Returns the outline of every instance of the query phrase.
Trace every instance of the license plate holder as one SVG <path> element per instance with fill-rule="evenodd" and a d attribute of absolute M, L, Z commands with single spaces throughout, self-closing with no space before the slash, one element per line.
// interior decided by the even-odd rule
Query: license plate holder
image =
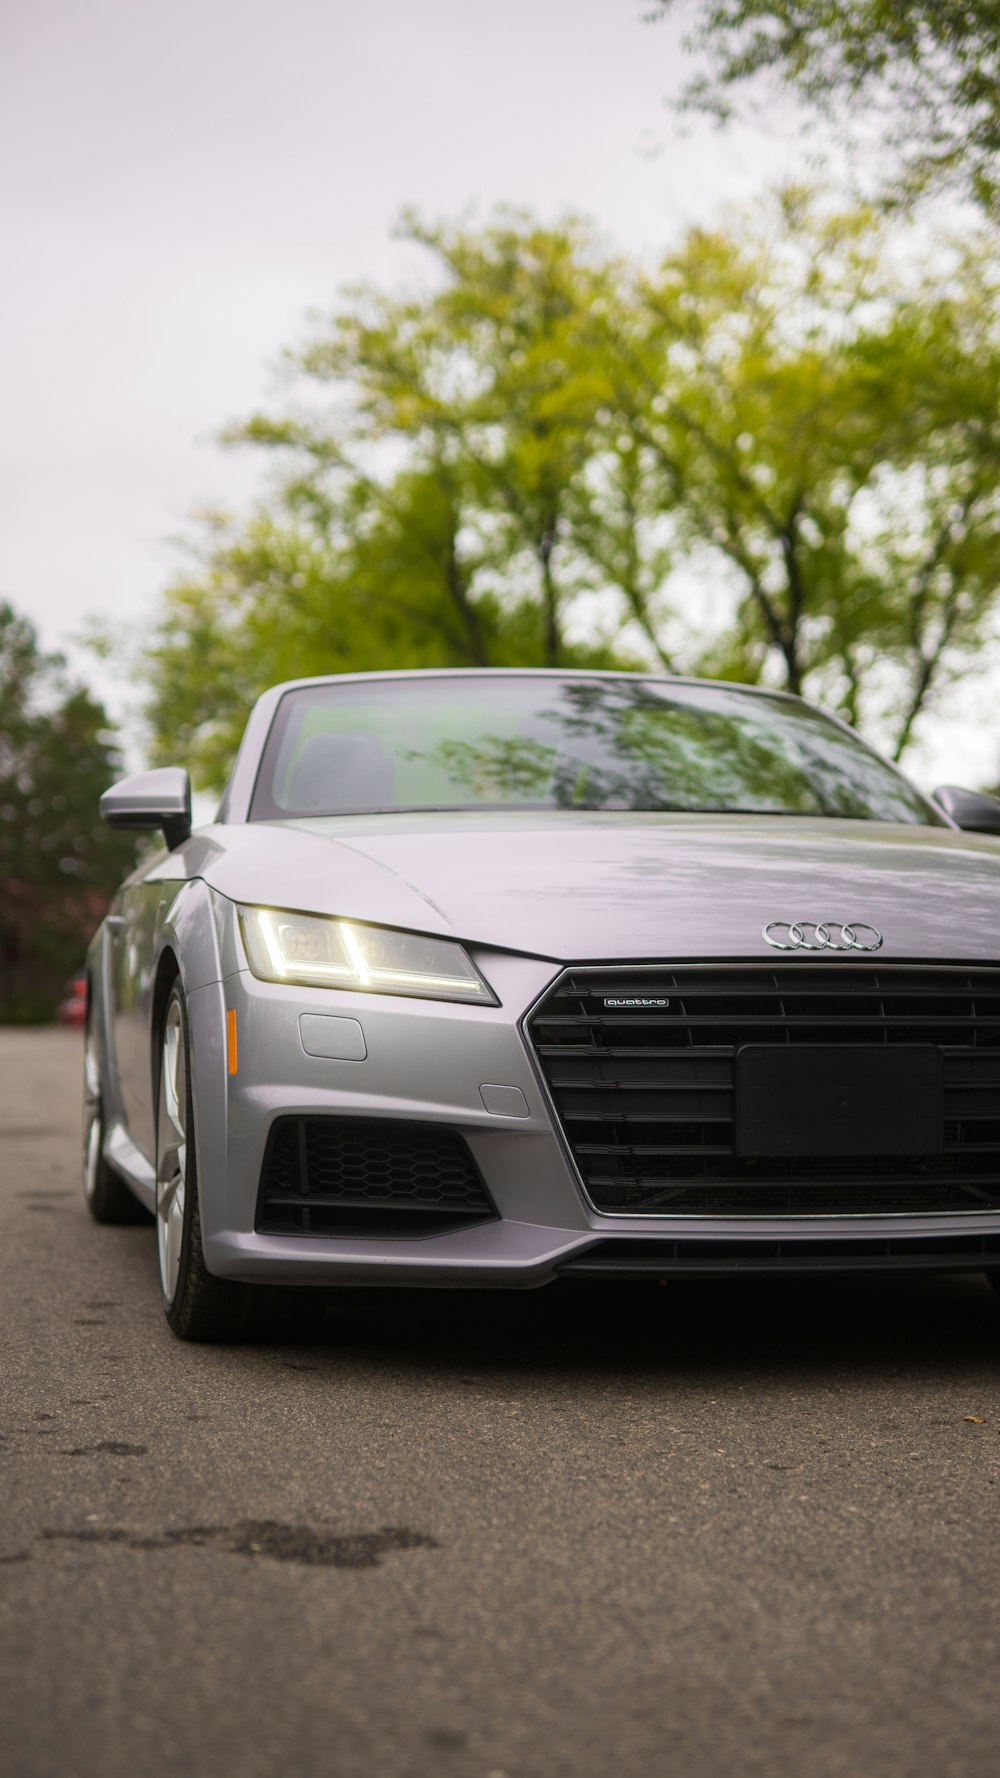
<path fill-rule="evenodd" d="M 815 1156 L 889 1156 L 942 1154 L 944 1147 L 943 1058 L 933 1045 L 783 1045 L 749 1044 L 738 1049 L 736 1073 L 736 1154 L 745 1157 Z"/>

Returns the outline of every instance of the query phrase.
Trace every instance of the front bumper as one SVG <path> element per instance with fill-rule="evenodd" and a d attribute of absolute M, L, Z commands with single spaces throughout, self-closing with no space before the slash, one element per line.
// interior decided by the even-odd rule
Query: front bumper
<path fill-rule="evenodd" d="M 495 953 L 476 957 L 501 1002 L 493 1008 L 286 987 L 259 981 L 244 969 L 190 993 L 189 1005 L 202 1228 L 206 1261 L 212 1273 L 236 1279 L 322 1285 L 336 1283 L 510 1288 L 539 1286 L 563 1272 L 586 1277 L 909 1268 L 977 1270 L 1000 1267 L 1000 1217 L 995 1213 L 839 1216 L 613 1216 L 595 1211 L 585 1197 L 521 1026 L 524 1015 L 561 972 L 559 964 Z M 441 1234 L 369 1236 L 267 1235 L 255 1230 L 259 1182 L 270 1129 L 277 1118 L 297 1114 L 423 1122 L 456 1130 L 466 1141 L 499 1214 L 495 1220 Z M 355 1019 L 363 1032 L 365 1057 L 349 1059 L 306 1054 L 299 1025 L 302 1015 Z M 227 1014 L 236 1013 L 238 1070 L 228 1072 Z M 483 1087 L 511 1089 L 486 1099 L 505 1108 L 488 1111 Z"/>

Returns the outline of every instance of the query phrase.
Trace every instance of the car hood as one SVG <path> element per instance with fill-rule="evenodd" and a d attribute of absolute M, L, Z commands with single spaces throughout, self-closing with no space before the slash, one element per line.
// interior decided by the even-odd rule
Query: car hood
<path fill-rule="evenodd" d="M 776 956 L 761 939 L 767 921 L 865 921 L 883 933 L 882 957 L 996 960 L 1000 955 L 1000 841 L 947 829 L 785 817 L 503 811 L 345 817 L 213 827 L 189 841 L 187 868 L 232 900 L 312 911 L 461 938 L 467 942 L 563 960 Z"/>

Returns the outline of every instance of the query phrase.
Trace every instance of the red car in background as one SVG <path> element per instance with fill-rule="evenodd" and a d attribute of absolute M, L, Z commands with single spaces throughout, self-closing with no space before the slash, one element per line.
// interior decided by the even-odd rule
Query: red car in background
<path fill-rule="evenodd" d="M 82 1028 L 86 1021 L 86 974 L 81 970 L 66 983 L 65 996 L 57 1005 L 55 1015 L 56 1021 L 59 1025 Z"/>

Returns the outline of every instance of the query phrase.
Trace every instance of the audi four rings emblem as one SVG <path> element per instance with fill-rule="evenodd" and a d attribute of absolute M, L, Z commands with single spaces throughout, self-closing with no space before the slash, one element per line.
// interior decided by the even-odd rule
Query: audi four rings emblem
<path fill-rule="evenodd" d="M 830 922 L 817 923 L 770 921 L 762 929 L 762 936 L 769 945 L 780 951 L 803 950 L 813 952 L 824 951 L 841 951 L 874 952 L 881 948 L 883 941 L 881 933 L 872 926 L 861 922 L 846 923 Z"/>

